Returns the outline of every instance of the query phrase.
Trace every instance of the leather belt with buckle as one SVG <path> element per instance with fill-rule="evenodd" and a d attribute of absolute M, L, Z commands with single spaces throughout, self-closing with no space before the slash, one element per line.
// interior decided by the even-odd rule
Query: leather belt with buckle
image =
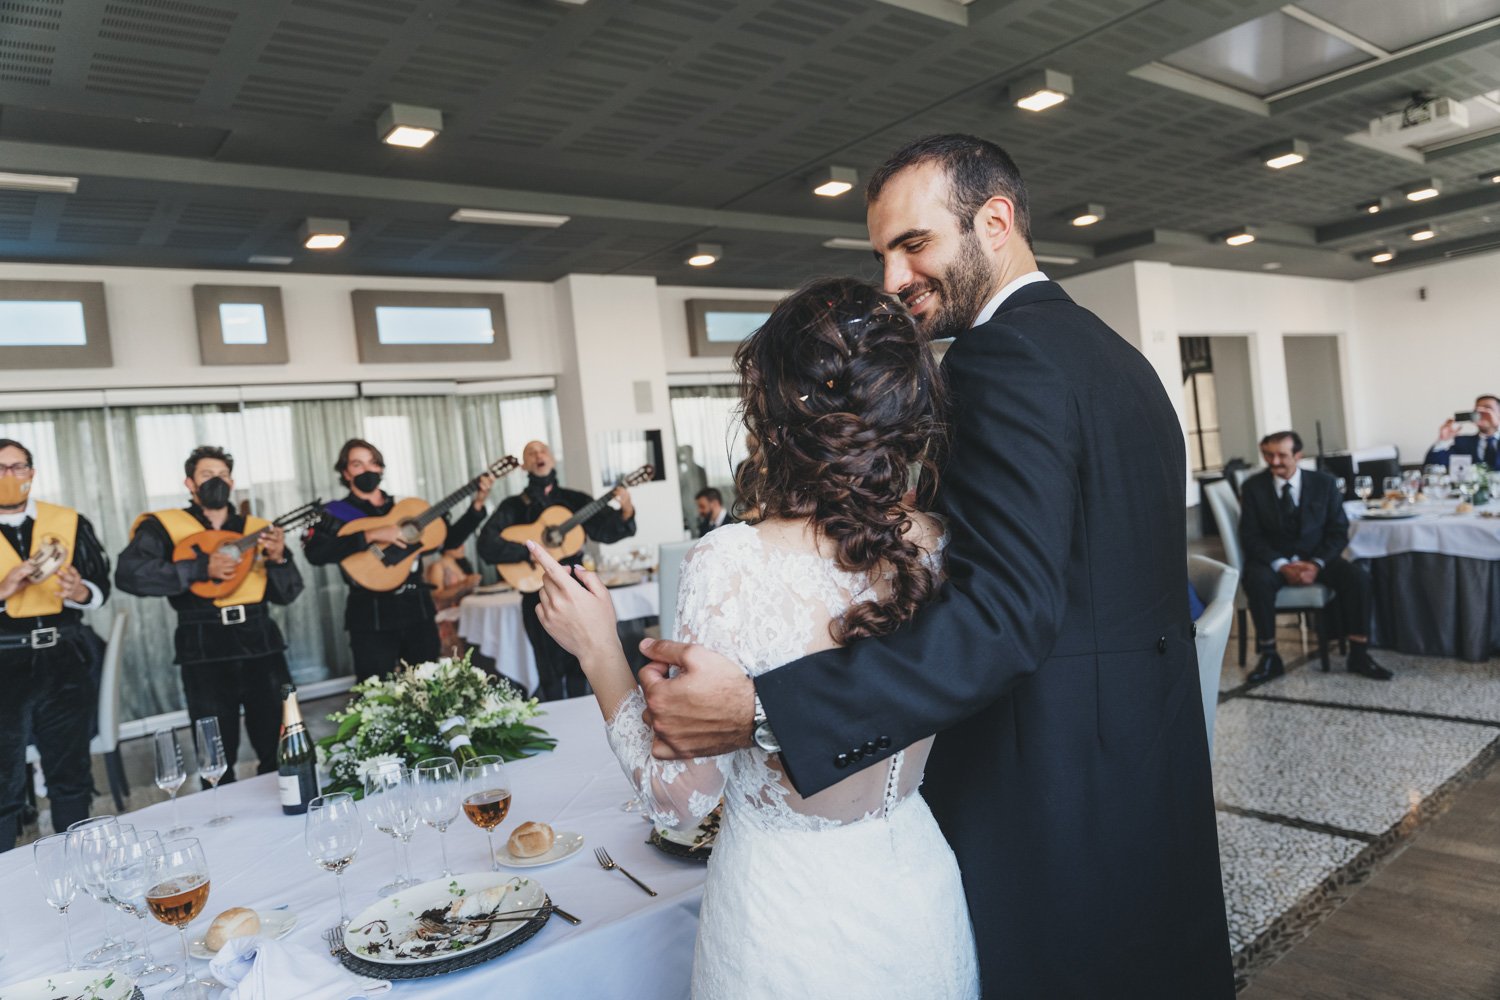
<path fill-rule="evenodd" d="M 232 625 L 245 623 L 247 616 L 246 605 L 222 606 L 219 610 L 220 622 L 224 625 Z"/>
<path fill-rule="evenodd" d="M 0 636 L 0 649 L 27 649 L 38 650 L 56 647 L 63 635 L 69 634 L 74 630 L 55 627 L 48 627 L 33 630 L 28 633 L 18 633 Z"/>

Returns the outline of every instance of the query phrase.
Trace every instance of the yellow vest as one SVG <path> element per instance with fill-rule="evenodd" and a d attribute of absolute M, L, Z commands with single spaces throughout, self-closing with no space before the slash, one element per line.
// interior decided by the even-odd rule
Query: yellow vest
<path fill-rule="evenodd" d="M 5 611 L 9 617 L 17 619 L 57 615 L 63 610 L 63 599 L 60 575 L 72 562 L 79 516 L 76 510 L 38 501 L 36 505 L 37 513 L 32 532 L 32 548 L 36 548 L 38 540 L 51 536 L 58 538 L 67 549 L 68 556 L 59 571 L 40 583 L 28 585 L 5 601 Z M 0 534 L 0 579 L 23 561 L 29 554 L 18 553 L 4 536 Z"/>
<path fill-rule="evenodd" d="M 167 532 L 174 547 L 196 534 L 211 530 L 205 527 L 187 511 L 182 509 L 169 509 L 140 515 L 131 526 L 132 539 L 141 524 L 148 517 L 155 518 Z M 213 601 L 215 606 L 220 607 L 261 603 L 264 599 L 267 581 L 267 574 L 263 560 L 257 555 L 249 573 L 234 592 Z M 247 515 L 244 531 L 247 535 L 270 525 L 267 520 Z"/>

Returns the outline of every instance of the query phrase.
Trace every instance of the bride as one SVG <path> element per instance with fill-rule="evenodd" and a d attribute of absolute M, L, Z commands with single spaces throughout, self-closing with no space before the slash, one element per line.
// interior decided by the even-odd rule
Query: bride
<path fill-rule="evenodd" d="M 592 573 L 568 571 L 534 546 L 531 555 L 547 569 L 538 618 L 559 643 L 579 657 L 604 714 L 610 745 L 659 825 L 687 832 L 724 800 L 724 815 L 708 869 L 694 962 L 692 995 L 701 1000 L 875 997 L 965 1000 L 979 996 L 974 947 L 956 861 L 918 790 L 932 739 L 899 749 L 884 767 L 868 767 L 808 799 L 794 791 L 776 755 L 758 747 L 689 762 L 655 760 L 644 702 L 619 645 L 609 593 Z M 758 675 L 812 652 L 895 630 L 938 592 L 945 538 L 940 521 L 903 503 L 914 465 L 924 470 L 923 499 L 933 495 L 943 398 L 936 363 L 906 310 L 894 299 L 851 278 L 814 282 L 783 301 L 737 352 L 746 425 L 759 436 L 761 450 L 742 466 L 736 489 L 754 520 L 718 528 L 698 542 L 683 563 L 674 639 L 705 644 Z"/>

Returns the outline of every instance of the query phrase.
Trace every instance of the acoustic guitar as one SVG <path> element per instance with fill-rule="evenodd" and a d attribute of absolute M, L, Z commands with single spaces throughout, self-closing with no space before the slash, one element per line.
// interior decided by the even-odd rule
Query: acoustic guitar
<path fill-rule="evenodd" d="M 407 581 L 411 570 L 411 562 L 423 553 L 439 548 L 447 538 L 447 526 L 443 518 L 448 510 L 477 491 L 480 478 L 486 474 L 498 478 L 520 468 L 520 463 L 515 457 L 507 456 L 490 464 L 484 472 L 433 505 L 417 497 L 399 500 L 387 514 L 377 517 L 360 518 L 344 524 L 339 531 L 340 537 L 393 525 L 400 526 L 401 544 L 385 545 L 374 543 L 342 560 L 341 566 L 355 582 L 366 589 L 381 592 L 393 591 Z"/>
<path fill-rule="evenodd" d="M 233 593 L 249 574 L 258 555 L 257 549 L 260 538 L 270 527 L 278 527 L 288 531 L 295 531 L 315 521 L 321 514 L 321 500 L 314 500 L 276 519 L 271 525 L 248 534 L 221 530 L 205 530 L 190 536 L 175 546 L 172 556 L 172 561 L 195 560 L 200 552 L 210 554 L 222 551 L 233 555 L 239 560 L 234 574 L 226 580 L 205 580 L 192 583 L 189 590 L 196 595 L 208 599 L 216 599 Z"/>
<path fill-rule="evenodd" d="M 500 531 L 502 539 L 520 544 L 532 541 L 543 547 L 558 561 L 572 556 L 582 549 L 587 535 L 582 525 L 602 510 L 613 499 L 616 488 L 636 486 L 652 480 L 654 467 L 648 464 L 621 478 L 609 492 L 592 501 L 576 513 L 559 504 L 544 509 L 535 522 L 527 525 L 513 525 Z M 541 589 L 545 571 L 528 560 L 516 563 L 498 564 L 496 568 L 505 581 L 521 593 L 533 593 Z"/>

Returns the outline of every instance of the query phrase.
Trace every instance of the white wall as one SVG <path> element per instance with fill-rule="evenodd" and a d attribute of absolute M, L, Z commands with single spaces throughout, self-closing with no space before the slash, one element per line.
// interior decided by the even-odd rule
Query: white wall
<path fill-rule="evenodd" d="M 1354 286 L 1354 308 L 1358 332 L 1357 351 L 1351 365 L 1352 409 L 1365 441 L 1397 443 L 1403 462 L 1419 462 L 1436 436 L 1437 427 L 1455 411 L 1469 410 L 1477 394 L 1500 393 L 1500 358 L 1497 354 L 1497 319 L 1500 315 L 1500 254 L 1461 259 L 1363 280 Z"/>
<path fill-rule="evenodd" d="M 552 286 L 538 283 L 286 274 L 0 263 L 0 280 L 103 281 L 105 289 L 114 363 L 111 368 L 0 372 L 0 389 L 102 388 L 412 379 L 496 378 L 554 374 L 560 370 L 559 330 Z M 491 292 L 504 294 L 512 360 L 459 366 L 445 363 L 403 364 L 361 363 L 358 358 L 349 293 L 356 289 Z M 281 287 L 288 335 L 289 363 L 268 365 L 208 366 L 201 365 L 192 294 L 194 284 L 243 284 Z"/>

